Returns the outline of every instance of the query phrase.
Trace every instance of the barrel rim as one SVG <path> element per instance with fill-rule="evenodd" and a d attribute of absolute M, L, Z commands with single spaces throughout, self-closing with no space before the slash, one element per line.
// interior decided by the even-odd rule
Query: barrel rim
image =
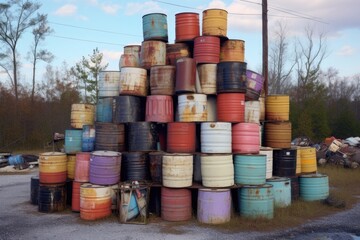
<path fill-rule="evenodd" d="M 312 174 L 304 174 L 299 176 L 299 178 L 328 178 L 328 176 L 324 174 L 319 173 L 316 173 Z"/>
<path fill-rule="evenodd" d="M 144 43 L 148 43 L 153 42 L 162 43 L 166 45 L 167 43 L 160 40 L 146 40 L 142 41 L 142 44 Z M 142 45 L 140 46 L 142 47 Z"/>
<path fill-rule="evenodd" d="M 183 14 L 191 14 L 198 15 L 198 16 L 201 14 L 194 12 L 179 12 L 181 13 L 176 13 L 175 16 Z"/>
<path fill-rule="evenodd" d="M 206 192 L 230 192 L 230 189 L 228 188 L 200 188 L 197 190 L 201 191 Z"/>
<path fill-rule="evenodd" d="M 290 96 L 285 94 L 270 94 L 272 95 L 267 95 L 266 98 L 269 97 L 286 97 L 290 98 Z"/>
<path fill-rule="evenodd" d="M 162 67 L 163 68 L 167 68 L 176 69 L 176 67 L 172 65 L 168 65 L 166 64 L 164 65 L 155 65 L 151 66 L 150 70 L 154 68 L 158 68 Z"/>
<path fill-rule="evenodd" d="M 143 19 L 145 16 L 154 15 L 161 15 L 168 16 L 164 13 L 163 13 L 157 12 L 159 13 L 149 13 L 142 16 Z"/>
<path fill-rule="evenodd" d="M 272 178 L 266 179 L 266 182 L 281 182 L 290 181 L 290 178 L 286 177 L 282 177 L 274 176 Z"/>
<path fill-rule="evenodd" d="M 251 154 L 239 153 L 235 153 L 233 154 L 234 158 L 237 156 L 242 156 L 253 157 L 262 156 L 267 157 L 267 155 L 265 154 Z"/>
<path fill-rule="evenodd" d="M 260 151 L 272 151 L 275 149 L 271 147 L 261 146 L 260 149 Z"/>
<path fill-rule="evenodd" d="M 121 155 L 121 153 L 119 152 L 114 151 L 102 150 L 97 150 L 99 151 L 95 151 L 91 152 L 91 155 L 96 156 L 114 157 L 122 156 Z"/>
<path fill-rule="evenodd" d="M 195 44 L 195 40 L 199 38 L 202 38 L 207 39 L 205 38 L 214 39 L 219 39 L 219 42 L 221 38 L 218 36 L 204 35 L 200 35 L 202 36 L 198 36 L 194 38 L 194 42 Z"/>
<path fill-rule="evenodd" d="M 224 65 L 232 63 L 234 64 L 235 63 L 244 64 L 242 65 L 247 65 L 247 62 L 243 61 L 225 61 L 227 62 L 222 61 L 224 62 L 220 62 L 216 65 Z"/>
<path fill-rule="evenodd" d="M 224 9 L 218 8 L 211 8 L 203 10 L 203 13 L 209 10 L 220 10 L 225 12 L 228 13 L 228 11 Z"/>
<path fill-rule="evenodd" d="M 228 39 L 224 41 L 223 44 L 224 44 L 228 41 L 237 41 L 244 42 L 245 44 L 245 40 L 239 39 Z"/>
<path fill-rule="evenodd" d="M 200 157 L 205 156 L 209 157 L 214 156 L 229 156 L 233 157 L 233 154 L 231 153 L 200 153 L 202 152 L 199 153 Z"/>
<path fill-rule="evenodd" d="M 190 153 L 167 153 L 163 155 L 166 156 L 192 156 L 193 158 L 194 155 Z"/>
<path fill-rule="evenodd" d="M 241 186 L 240 190 L 241 189 L 250 188 L 273 188 L 273 185 L 265 183 L 266 184 L 258 185 L 245 185 Z"/>
<path fill-rule="evenodd" d="M 131 69 L 133 68 L 137 69 L 141 69 L 147 71 L 147 69 L 141 67 L 129 66 L 123 66 L 125 67 L 121 67 L 121 69 Z"/>
<path fill-rule="evenodd" d="M 81 184 L 80 188 L 91 188 L 104 189 L 111 188 L 108 186 L 100 185 L 88 183 L 84 183 L 82 184 Z"/>
<path fill-rule="evenodd" d="M 133 44 L 129 45 L 125 45 L 124 48 L 129 47 L 140 47 L 141 49 L 141 45 Z"/>
<path fill-rule="evenodd" d="M 60 152 L 43 152 L 45 153 L 40 153 L 40 156 L 66 156 L 66 153 Z"/>

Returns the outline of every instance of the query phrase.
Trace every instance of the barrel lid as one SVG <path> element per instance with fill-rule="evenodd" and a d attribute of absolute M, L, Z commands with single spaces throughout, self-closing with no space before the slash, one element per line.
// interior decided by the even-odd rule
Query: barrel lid
<path fill-rule="evenodd" d="M 321 178 L 328 177 L 327 175 L 318 173 L 313 173 L 315 174 L 311 174 L 301 175 L 298 177 L 302 178 Z"/>
<path fill-rule="evenodd" d="M 164 156 L 192 156 L 193 158 L 193 154 L 187 153 L 165 153 Z"/>
<path fill-rule="evenodd" d="M 228 188 L 218 188 L 214 189 L 208 188 L 199 188 L 199 191 L 208 192 L 228 192 L 231 190 Z"/>
<path fill-rule="evenodd" d="M 142 16 L 143 19 L 145 16 L 154 15 L 159 15 L 168 16 L 166 14 L 162 13 L 149 13 Z"/>
<path fill-rule="evenodd" d="M 211 11 L 218 10 L 223 11 L 227 13 L 228 13 L 227 10 L 218 8 L 210 8 L 205 10 L 204 9 L 203 13 L 210 10 Z"/>
<path fill-rule="evenodd" d="M 242 188 L 271 188 L 274 186 L 270 184 L 264 184 L 262 185 L 246 185 L 240 187 Z"/>
<path fill-rule="evenodd" d="M 42 156 L 60 156 L 67 155 L 65 153 L 61 152 L 46 152 L 39 154 Z"/>
<path fill-rule="evenodd" d="M 95 151 L 91 153 L 91 155 L 98 156 L 112 157 L 121 156 L 121 153 L 120 152 L 110 151 Z"/>
<path fill-rule="evenodd" d="M 272 178 L 266 179 L 266 182 L 281 182 L 290 181 L 290 178 L 285 177 L 281 177 L 273 176 Z"/>
<path fill-rule="evenodd" d="M 102 188 L 106 189 L 110 187 L 106 186 L 98 185 L 89 183 L 84 183 L 83 185 L 82 183 L 80 187 L 83 188 L 98 188 L 98 189 Z"/>

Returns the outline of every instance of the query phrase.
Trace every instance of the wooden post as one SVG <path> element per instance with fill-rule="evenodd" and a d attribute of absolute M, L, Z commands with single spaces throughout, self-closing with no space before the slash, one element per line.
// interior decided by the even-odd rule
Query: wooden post
<path fill-rule="evenodd" d="M 269 95 L 268 94 L 268 25 L 267 10 L 268 12 L 267 4 L 267 0 L 262 0 L 262 44 L 263 50 L 262 55 L 263 59 L 262 68 L 262 73 L 264 80 L 264 88 L 265 96 Z"/>

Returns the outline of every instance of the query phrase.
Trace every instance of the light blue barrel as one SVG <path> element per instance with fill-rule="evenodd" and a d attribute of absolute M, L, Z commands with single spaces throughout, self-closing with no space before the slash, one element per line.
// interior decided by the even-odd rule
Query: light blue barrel
<path fill-rule="evenodd" d="M 314 201 L 326 199 L 329 195 L 329 182 L 328 177 L 327 175 L 319 174 L 310 174 L 308 175 L 302 175 L 299 177 L 300 193 L 300 198 L 305 201 Z"/>
<path fill-rule="evenodd" d="M 142 17 L 143 27 L 143 33 L 144 41 L 151 40 L 158 40 L 166 42 L 168 42 L 168 34 L 167 19 L 167 15 L 162 13 L 149 13 L 151 14 L 147 14 Z"/>
<path fill-rule="evenodd" d="M 245 155 L 234 155 L 234 175 L 236 184 L 253 185 L 258 185 L 265 184 L 266 180 L 266 155 L 252 155 L 249 154 Z"/>
<path fill-rule="evenodd" d="M 95 129 L 94 125 L 83 125 L 82 134 L 82 152 L 90 152 L 94 151 L 95 147 Z"/>
<path fill-rule="evenodd" d="M 274 205 L 273 186 L 269 184 L 259 185 L 260 186 L 250 185 L 244 186 L 238 189 L 238 196 L 240 215 L 244 217 L 251 218 L 261 218 L 272 219 L 274 215 Z"/>
<path fill-rule="evenodd" d="M 96 105 L 96 121 L 99 122 L 104 122 L 111 123 L 113 119 L 113 99 L 112 97 L 109 97 L 105 98 L 99 98 Z"/>
<path fill-rule="evenodd" d="M 231 194 L 230 189 L 199 189 L 198 193 L 197 212 L 197 218 L 199 222 L 209 224 L 222 224 L 230 221 L 231 217 Z"/>
<path fill-rule="evenodd" d="M 65 144 L 64 149 L 65 147 L 65 153 L 70 154 L 74 154 L 82 151 L 82 130 L 65 130 Z"/>
<path fill-rule="evenodd" d="M 278 208 L 286 207 L 291 205 L 291 185 L 290 178 L 280 177 L 274 177 L 266 180 L 267 183 L 273 185 L 274 203 L 275 207 L 280 207 Z"/>
<path fill-rule="evenodd" d="M 8 164 L 11 165 L 18 165 L 24 163 L 24 159 L 22 155 L 13 155 L 9 157 L 8 160 Z"/>
<path fill-rule="evenodd" d="M 134 193 L 135 195 L 135 190 L 131 195 L 129 205 L 128 207 L 127 220 L 130 220 L 134 218 L 139 215 L 139 210 L 136 199 Z"/>

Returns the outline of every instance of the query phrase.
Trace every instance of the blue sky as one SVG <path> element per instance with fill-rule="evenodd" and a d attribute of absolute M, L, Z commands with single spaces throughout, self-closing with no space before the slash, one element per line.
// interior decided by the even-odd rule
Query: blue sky
<path fill-rule="evenodd" d="M 149 0 L 134 0 L 130 1 L 120 0 L 42 0 L 40 12 L 48 14 L 49 24 L 54 31 L 51 36 L 48 36 L 42 47 L 47 49 L 55 55 L 54 66 L 60 66 L 63 61 L 67 62 L 68 66 L 72 66 L 84 56 L 91 54 L 93 49 L 97 47 L 104 55 L 105 61 L 109 63 L 108 70 L 118 70 L 118 62 L 124 45 L 139 44 L 143 41 L 142 28 L 142 16 L 148 13 L 160 12 L 167 14 L 169 43 L 173 43 L 175 36 L 175 14 L 183 12 L 196 12 L 200 14 L 200 24 L 202 10 L 210 8 L 220 8 L 225 9 L 229 12 L 228 19 L 228 38 L 233 39 L 241 39 L 245 41 L 245 58 L 249 69 L 257 70 L 261 68 L 262 55 L 261 24 L 261 0 L 184 0 L 180 1 L 166 0 L 161 1 Z M 339 70 L 340 76 L 351 76 L 360 72 L 360 0 L 314 0 L 310 2 L 301 0 L 269 0 L 269 39 L 271 39 L 276 21 L 280 21 L 286 25 L 290 41 L 295 38 L 302 38 L 305 26 L 310 25 L 314 28 L 327 33 L 327 45 L 329 56 L 324 60 L 323 69 L 334 67 Z M 27 34 L 21 40 L 19 51 L 22 57 L 25 57 L 31 43 L 31 35 Z M 30 64 L 23 59 L 22 72 L 27 73 L 31 68 Z M 45 64 L 40 62 L 38 75 L 42 75 Z M 29 80 L 30 76 L 26 73 L 25 79 Z M 304 16 L 311 19 L 316 19 L 316 21 L 305 19 Z"/>

